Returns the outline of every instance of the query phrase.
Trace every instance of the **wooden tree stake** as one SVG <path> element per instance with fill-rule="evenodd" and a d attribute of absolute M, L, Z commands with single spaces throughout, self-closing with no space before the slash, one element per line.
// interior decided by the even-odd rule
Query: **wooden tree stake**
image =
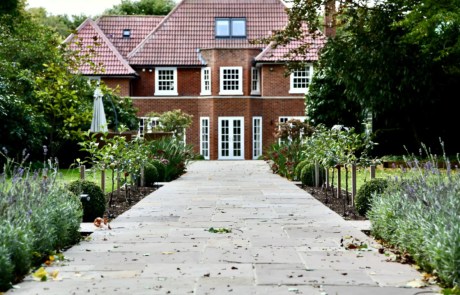
<path fill-rule="evenodd" d="M 330 188 L 329 187 L 329 169 L 325 168 L 326 172 L 325 170 L 326 174 L 326 189 Z"/>
<path fill-rule="evenodd" d="M 85 180 L 85 165 L 81 165 L 80 168 L 80 174 L 81 180 Z"/>
<path fill-rule="evenodd" d="M 375 165 L 371 165 L 370 168 L 370 176 L 371 180 L 374 179 L 375 179 L 375 169 L 376 169 Z"/>
<path fill-rule="evenodd" d="M 117 175 L 117 197 L 120 197 L 121 195 L 120 180 L 121 179 L 120 172 L 118 172 Z"/>
<path fill-rule="evenodd" d="M 106 183 L 105 180 L 105 170 L 102 170 L 101 173 L 101 188 L 105 196 Z"/>
<path fill-rule="evenodd" d="M 357 169 L 355 164 L 353 164 L 352 167 L 352 195 L 351 199 L 352 203 L 352 206 L 354 206 L 354 200 L 356 196 L 357 190 L 357 172 L 356 168 Z"/>
<path fill-rule="evenodd" d="M 341 167 L 339 164 L 337 170 L 337 198 L 340 198 L 341 194 Z"/>
<path fill-rule="evenodd" d="M 140 178 L 141 176 L 140 186 L 143 187 L 144 187 L 144 167 L 141 167 L 141 173 Z"/>
<path fill-rule="evenodd" d="M 318 187 L 319 187 L 319 166 L 318 162 L 315 162 L 315 186 Z"/>

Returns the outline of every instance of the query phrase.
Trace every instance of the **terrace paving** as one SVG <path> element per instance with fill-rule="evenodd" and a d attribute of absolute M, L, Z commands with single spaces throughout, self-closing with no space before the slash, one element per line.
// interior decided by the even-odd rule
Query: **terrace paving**
<path fill-rule="evenodd" d="M 386 262 L 386 257 L 372 247 L 376 243 L 358 229 L 289 181 L 271 173 L 263 161 L 202 161 L 191 165 L 187 174 L 175 181 L 167 184 L 144 199 L 131 209 L 111 222 L 112 230 L 98 230 L 93 233 L 90 241 L 84 241 L 64 253 L 71 260 L 64 266 L 53 265 L 46 268 L 51 274 L 56 268 L 60 271 L 58 276 L 62 281 L 36 282 L 30 276 L 16 289 L 11 289 L 7 294 L 198 294 L 276 294 L 383 295 L 390 294 L 413 295 L 423 290 L 406 288 L 407 282 L 422 278 L 412 266 Z M 340 244 L 340 240 L 347 236 L 355 237 L 371 246 L 372 252 L 346 251 Z M 210 227 L 232 229 L 232 233 L 219 234 L 206 231 Z M 439 290 L 436 285 L 422 291 Z"/>

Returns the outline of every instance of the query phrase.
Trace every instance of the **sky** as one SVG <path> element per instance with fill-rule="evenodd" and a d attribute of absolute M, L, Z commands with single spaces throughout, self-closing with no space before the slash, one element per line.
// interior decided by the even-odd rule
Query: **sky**
<path fill-rule="evenodd" d="M 46 11 L 51 13 L 55 15 L 58 14 L 78 15 L 83 13 L 87 15 L 93 15 L 91 16 L 102 14 L 105 9 L 110 8 L 114 5 L 121 3 L 121 0 L 27 0 L 28 5 L 27 8 L 36 7 L 44 7 Z"/>

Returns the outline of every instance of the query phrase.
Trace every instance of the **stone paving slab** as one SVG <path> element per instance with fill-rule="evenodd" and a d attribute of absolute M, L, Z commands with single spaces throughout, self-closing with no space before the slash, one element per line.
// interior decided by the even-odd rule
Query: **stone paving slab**
<path fill-rule="evenodd" d="M 90 223 L 82 226 L 82 231 L 93 231 L 91 238 L 76 245 L 63 254 L 69 259 L 64 265 L 52 265 L 45 268 L 51 273 L 58 268 L 60 281 L 36 282 L 29 276 L 19 285 L 21 289 L 11 289 L 7 294 L 138 294 L 231 294 L 290 295 L 294 294 L 331 295 L 415 295 L 418 291 L 439 290 L 436 286 L 423 290 L 402 288 L 410 281 L 421 278 L 420 273 L 410 266 L 389 262 L 371 246 L 376 243 L 361 231 L 361 224 L 346 221 L 291 182 L 271 173 L 268 166 L 262 161 L 201 161 L 191 165 L 187 174 L 172 182 L 166 184 L 111 222 L 112 231 L 92 228 Z M 371 252 L 346 251 L 340 241 L 348 235 L 370 245 Z M 209 233 L 209 227 L 231 229 L 231 233 Z"/>

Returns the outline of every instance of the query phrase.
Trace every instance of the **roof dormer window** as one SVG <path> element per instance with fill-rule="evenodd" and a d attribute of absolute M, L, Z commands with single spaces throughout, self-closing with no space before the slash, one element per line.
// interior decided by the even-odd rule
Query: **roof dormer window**
<path fill-rule="evenodd" d="M 124 30 L 123 33 L 123 38 L 130 38 L 130 30 Z"/>
<path fill-rule="evenodd" d="M 215 18 L 215 35 L 216 39 L 246 39 L 246 18 Z"/>

